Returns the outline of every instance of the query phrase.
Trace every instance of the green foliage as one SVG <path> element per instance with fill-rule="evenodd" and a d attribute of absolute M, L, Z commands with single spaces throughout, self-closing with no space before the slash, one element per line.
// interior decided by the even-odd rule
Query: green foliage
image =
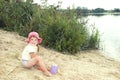
<path fill-rule="evenodd" d="M 99 47 L 100 39 L 99 35 L 100 37 L 99 32 L 94 26 L 92 29 L 92 35 L 91 33 L 89 40 L 89 44 L 88 42 L 89 46 L 88 47 L 92 49 L 96 49 L 97 48 L 98 50 Z"/>
<path fill-rule="evenodd" d="M 84 16 L 88 15 L 89 12 L 90 14 L 90 10 L 86 9 L 88 8 L 82 7 L 78 7 L 77 6 L 76 11 L 78 18 L 80 16 Z"/>
<path fill-rule="evenodd" d="M 120 9 L 118 8 L 113 8 L 115 9 L 111 11 L 113 12 L 120 12 Z"/>
<path fill-rule="evenodd" d="M 58 51 L 67 52 L 74 54 L 79 51 L 83 49 L 85 46 L 89 46 L 86 48 L 94 48 L 99 44 L 98 39 L 99 34 L 97 30 L 97 32 L 92 31 L 93 34 L 91 35 L 90 36 L 86 26 L 86 22 L 81 18 L 81 21 L 78 21 L 77 17 L 76 19 L 76 14 L 74 9 L 70 10 L 71 9 L 63 10 L 59 9 L 59 6 L 53 6 L 55 5 L 49 6 L 47 4 L 47 0 L 41 0 L 43 1 L 42 6 L 40 4 L 40 6 L 36 4 L 32 4 L 32 0 L 27 0 L 27 2 L 18 2 L 20 3 L 12 2 L 13 3 L 6 2 L 1 0 L 0 3 L 1 4 L 0 7 L 1 12 L 0 13 L 0 23 L 1 25 L 0 26 L 7 30 L 19 32 L 18 33 L 23 36 L 27 36 L 30 31 L 37 31 L 43 39 L 43 41 L 42 45 L 46 46 L 47 47 L 52 48 Z M 3 24 L 4 22 L 4 26 Z"/>
<path fill-rule="evenodd" d="M 95 13 L 102 13 L 106 11 L 102 8 L 96 8 L 96 9 L 92 11 Z"/>
<path fill-rule="evenodd" d="M 1 17 L 0 15 L 2 21 L 5 23 L 5 27 L 3 27 L 7 30 L 12 31 L 16 31 L 20 33 L 20 34 L 26 32 L 26 30 L 27 28 L 27 31 L 31 31 L 32 27 L 30 24 L 31 24 L 31 21 L 33 13 L 33 7 L 31 5 L 33 4 L 21 2 L 19 3 L 14 2 L 12 3 L 6 2 L 2 2 L 4 3 L 1 8 L 1 14 L 0 12 Z M 30 26 L 29 27 L 29 28 L 26 27 Z"/>
<path fill-rule="evenodd" d="M 82 46 L 82 45 L 85 41 L 87 35 L 85 29 L 86 31 L 85 27 L 78 25 L 77 21 L 75 20 L 68 20 L 70 21 L 61 18 L 59 19 L 57 19 L 54 23 L 54 24 L 50 26 L 46 29 L 46 33 L 44 34 L 47 34 L 43 36 L 44 38 L 44 44 L 47 46 L 52 47 L 57 50 L 60 51 L 65 52 L 63 51 L 68 52 L 74 53 L 80 50 Z"/>

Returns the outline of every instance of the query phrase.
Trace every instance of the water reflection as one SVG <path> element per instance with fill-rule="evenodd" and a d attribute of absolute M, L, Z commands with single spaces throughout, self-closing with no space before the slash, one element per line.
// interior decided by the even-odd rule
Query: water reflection
<path fill-rule="evenodd" d="M 89 15 L 94 16 L 101 17 L 99 16 L 104 16 L 106 14 L 101 14 L 97 13 L 99 14 L 95 13 L 93 14 L 89 14 Z"/>
<path fill-rule="evenodd" d="M 120 20 L 119 22 L 120 18 L 120 15 L 108 15 L 98 16 L 94 15 L 94 16 L 92 15 L 90 15 L 86 18 L 90 20 L 88 20 L 88 25 L 95 24 L 95 25 L 98 29 L 100 31 L 101 37 L 100 35 L 101 41 L 100 45 L 102 50 L 105 54 L 106 55 L 110 57 L 120 61 L 120 34 L 119 36 L 120 32 Z"/>
<path fill-rule="evenodd" d="M 83 14 L 78 14 L 81 16 L 85 16 L 83 17 L 90 16 L 94 16 L 99 17 L 107 15 L 120 16 L 120 13 L 85 13 Z"/>

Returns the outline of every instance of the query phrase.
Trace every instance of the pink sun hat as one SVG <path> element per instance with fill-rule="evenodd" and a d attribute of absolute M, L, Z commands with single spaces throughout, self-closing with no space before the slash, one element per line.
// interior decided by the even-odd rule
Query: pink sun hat
<path fill-rule="evenodd" d="M 38 39 L 38 43 L 39 45 L 42 41 L 42 38 L 40 38 L 38 33 L 33 31 L 34 32 L 30 32 L 28 35 L 28 38 L 25 40 L 28 44 L 29 42 L 31 37 L 33 36 L 37 38 Z"/>

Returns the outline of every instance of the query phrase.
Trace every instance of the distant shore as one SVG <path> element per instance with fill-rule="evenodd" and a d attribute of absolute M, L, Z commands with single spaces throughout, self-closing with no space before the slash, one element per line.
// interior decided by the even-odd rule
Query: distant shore
<path fill-rule="evenodd" d="M 97 14 L 108 15 L 120 15 L 120 12 L 106 12 L 102 13 L 87 13 L 91 15 L 92 14 Z"/>

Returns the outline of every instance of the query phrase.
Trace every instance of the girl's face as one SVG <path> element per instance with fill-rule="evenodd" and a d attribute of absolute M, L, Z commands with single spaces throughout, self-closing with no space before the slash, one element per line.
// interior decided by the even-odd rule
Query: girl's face
<path fill-rule="evenodd" d="M 39 44 L 38 43 L 38 39 L 37 38 L 33 36 L 32 38 L 31 36 L 29 43 L 35 45 Z"/>

